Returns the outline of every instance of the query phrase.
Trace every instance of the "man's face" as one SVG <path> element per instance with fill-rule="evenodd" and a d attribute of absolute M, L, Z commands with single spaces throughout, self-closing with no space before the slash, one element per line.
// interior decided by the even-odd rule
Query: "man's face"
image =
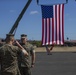
<path fill-rule="evenodd" d="M 21 38 L 21 42 L 24 43 L 28 42 L 27 41 L 27 37 L 23 38 Z"/>
<path fill-rule="evenodd" d="M 15 38 L 12 38 L 12 44 L 14 44 L 15 40 Z"/>

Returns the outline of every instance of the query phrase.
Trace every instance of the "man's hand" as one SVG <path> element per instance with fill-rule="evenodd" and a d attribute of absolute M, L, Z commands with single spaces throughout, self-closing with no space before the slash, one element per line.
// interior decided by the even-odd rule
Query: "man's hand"
<path fill-rule="evenodd" d="M 32 63 L 31 66 L 31 68 L 34 68 L 34 65 L 36 64 Z"/>
<path fill-rule="evenodd" d="M 20 45 L 18 41 L 15 41 L 18 46 L 22 51 L 25 55 L 28 55 L 27 51 Z"/>

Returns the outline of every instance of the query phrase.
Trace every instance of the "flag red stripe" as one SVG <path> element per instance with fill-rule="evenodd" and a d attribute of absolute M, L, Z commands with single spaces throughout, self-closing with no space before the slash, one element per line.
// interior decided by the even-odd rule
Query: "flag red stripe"
<path fill-rule="evenodd" d="M 42 19 L 42 46 L 44 42 L 44 19 Z"/>
<path fill-rule="evenodd" d="M 64 44 L 64 5 L 63 3 L 62 10 L 62 40 Z"/>
<path fill-rule="evenodd" d="M 47 18 L 47 45 L 49 43 L 48 38 L 49 40 L 49 18 Z"/>
<path fill-rule="evenodd" d="M 55 13 L 56 25 L 56 45 L 57 43 L 57 4 L 55 7 Z"/>
<path fill-rule="evenodd" d="M 50 45 L 50 18 L 49 21 L 49 35 L 48 40 L 49 38 L 48 42 Z"/>
<path fill-rule="evenodd" d="M 52 45 L 54 41 L 54 19 L 52 17 Z"/>
<path fill-rule="evenodd" d="M 60 32 L 61 32 L 60 29 L 60 15 L 61 17 L 60 12 L 60 4 L 59 6 L 59 40 L 61 40 L 61 36 L 60 38 L 61 33 Z M 59 42 L 60 44 L 60 41 Z"/>
<path fill-rule="evenodd" d="M 45 19 L 45 45 L 47 42 L 47 19 Z"/>

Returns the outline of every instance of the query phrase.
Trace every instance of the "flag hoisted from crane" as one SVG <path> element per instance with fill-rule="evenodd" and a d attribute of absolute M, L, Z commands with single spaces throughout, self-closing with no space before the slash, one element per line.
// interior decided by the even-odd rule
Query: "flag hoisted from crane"
<path fill-rule="evenodd" d="M 64 43 L 64 4 L 59 4 L 57 5 L 53 5 L 49 6 L 41 5 L 42 13 L 42 45 L 50 45 L 55 44 L 59 45 L 59 44 L 63 45 Z"/>

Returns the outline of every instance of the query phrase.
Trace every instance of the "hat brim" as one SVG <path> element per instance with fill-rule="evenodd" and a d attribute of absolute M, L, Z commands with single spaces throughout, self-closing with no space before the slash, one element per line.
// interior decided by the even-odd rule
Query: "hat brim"
<path fill-rule="evenodd" d="M 23 38 L 27 38 L 25 37 L 20 37 Z"/>

